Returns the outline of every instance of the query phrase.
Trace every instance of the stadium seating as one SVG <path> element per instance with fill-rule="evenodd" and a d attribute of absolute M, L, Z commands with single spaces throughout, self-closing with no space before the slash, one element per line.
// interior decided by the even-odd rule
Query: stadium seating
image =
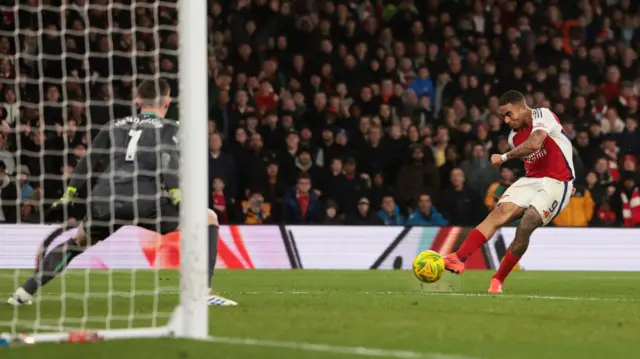
<path fill-rule="evenodd" d="M 497 114 L 497 99 L 507 88 L 525 92 L 530 107 L 549 107 L 556 113 L 575 147 L 577 198 L 553 224 L 560 226 L 638 226 L 640 211 L 633 207 L 638 197 L 637 159 L 640 154 L 639 110 L 640 78 L 640 29 L 632 25 L 638 22 L 638 5 L 632 1 L 583 2 L 551 1 L 460 2 L 403 0 L 391 1 L 358 0 L 304 1 L 255 0 L 234 2 L 210 1 L 209 21 L 209 86 L 210 202 L 223 223 L 284 223 L 456 225 L 473 226 L 492 208 L 503 191 L 524 172 L 520 161 L 508 161 L 501 170 L 490 167 L 487 156 L 508 150 L 508 132 Z M 107 120 L 136 111 L 131 91 L 139 80 L 159 73 L 172 84 L 172 95 L 177 97 L 177 35 L 161 25 L 175 25 L 178 16 L 170 0 L 155 6 L 128 6 L 132 1 L 112 1 L 119 5 L 85 15 L 74 5 L 83 1 L 68 1 L 68 11 L 47 10 L 41 15 L 0 5 L 0 121 L 0 177 L 18 184 L 19 191 L 1 190 L 2 222 L 38 222 L 45 207 L 61 195 L 72 166 L 85 154 L 89 139 Z M 115 31 L 103 31 L 106 20 L 116 22 Z M 59 31 L 65 23 L 77 30 Z M 177 119 L 177 106 L 169 116 Z"/>

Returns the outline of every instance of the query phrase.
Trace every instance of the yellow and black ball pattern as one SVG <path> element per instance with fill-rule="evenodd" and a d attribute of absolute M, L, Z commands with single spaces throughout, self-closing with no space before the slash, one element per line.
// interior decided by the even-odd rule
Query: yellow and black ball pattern
<path fill-rule="evenodd" d="M 434 251 L 429 250 L 421 252 L 414 260 L 412 268 L 414 274 L 420 281 L 428 283 L 433 283 L 439 280 L 442 276 L 445 270 L 445 266 L 443 258 L 440 254 Z"/>

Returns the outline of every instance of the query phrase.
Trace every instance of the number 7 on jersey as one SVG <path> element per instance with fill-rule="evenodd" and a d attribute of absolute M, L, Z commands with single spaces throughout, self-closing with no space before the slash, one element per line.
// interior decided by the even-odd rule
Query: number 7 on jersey
<path fill-rule="evenodd" d="M 131 136 L 131 139 L 129 141 L 126 152 L 125 156 L 125 160 L 130 161 L 134 161 L 136 155 L 138 144 L 138 142 L 141 136 L 142 132 L 142 130 L 133 130 L 133 129 L 129 131 L 129 136 Z"/>

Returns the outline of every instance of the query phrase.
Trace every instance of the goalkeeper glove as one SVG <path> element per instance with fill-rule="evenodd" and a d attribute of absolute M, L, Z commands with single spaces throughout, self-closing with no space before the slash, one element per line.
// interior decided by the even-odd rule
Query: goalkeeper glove
<path fill-rule="evenodd" d="M 174 205 L 178 205 L 180 203 L 182 195 L 181 190 L 178 188 L 173 188 L 175 189 L 171 189 L 168 191 L 171 197 L 172 202 Z"/>
<path fill-rule="evenodd" d="M 52 204 L 53 207 L 57 207 L 61 205 L 64 205 L 73 204 L 77 195 L 77 190 L 75 187 L 69 186 L 66 191 L 62 198 Z"/>

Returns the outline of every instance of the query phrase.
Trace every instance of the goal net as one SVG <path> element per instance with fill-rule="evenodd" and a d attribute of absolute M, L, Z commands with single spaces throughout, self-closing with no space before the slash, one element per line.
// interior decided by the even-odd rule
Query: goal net
<path fill-rule="evenodd" d="M 68 339 L 69 333 L 96 332 L 105 339 L 175 335 L 202 339 L 208 335 L 206 292 L 206 195 L 206 163 L 207 69 L 206 0 L 7 0 L 0 3 L 0 151 L 0 288 L 5 301 L 31 275 L 43 241 L 50 233 L 84 217 L 87 191 L 101 174 L 99 166 L 89 169 L 91 177 L 75 204 L 60 211 L 48 211 L 52 204 L 64 194 L 74 167 L 90 148 L 92 139 L 103 126 L 113 120 L 134 114 L 138 111 L 134 91 L 140 81 L 163 79 L 169 83 L 174 101 L 166 117 L 181 121 L 180 136 L 181 156 L 182 200 L 180 217 L 182 242 L 178 233 L 163 235 L 136 227 L 125 227 L 74 259 L 67 270 L 38 291 L 31 306 L 8 307 L 0 312 L 0 333 L 31 333 L 36 341 L 56 341 Z M 76 229 L 61 230 L 49 246 L 49 251 L 72 237 Z"/>

